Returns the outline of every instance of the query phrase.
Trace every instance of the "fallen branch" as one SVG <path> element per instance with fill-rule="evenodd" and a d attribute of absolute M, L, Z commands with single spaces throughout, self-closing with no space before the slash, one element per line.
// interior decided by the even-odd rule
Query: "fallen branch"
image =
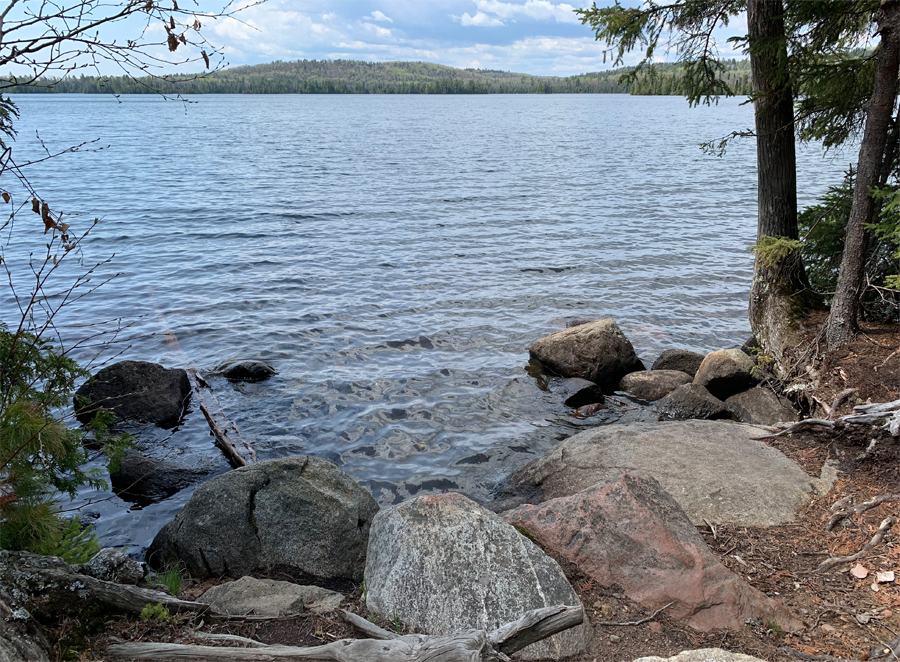
<path fill-rule="evenodd" d="M 223 642 L 241 643 L 253 648 L 266 648 L 270 645 L 254 640 L 236 635 L 222 634 L 215 634 L 195 631 L 192 636 L 198 639 Z"/>
<path fill-rule="evenodd" d="M 398 634 L 392 633 L 379 627 L 358 615 L 344 610 L 340 610 L 342 616 L 345 621 L 361 633 L 372 639 L 385 640 L 389 640 L 399 638 Z"/>
<path fill-rule="evenodd" d="M 256 462 L 255 454 L 251 446 L 242 439 L 236 426 L 228 419 L 208 385 L 199 375 L 194 368 L 187 368 L 187 373 L 193 392 L 200 402 L 199 407 L 207 421 L 216 441 L 216 445 L 223 451 L 231 464 L 236 468 L 249 465 L 248 457 Z M 243 455 L 240 449 L 242 445 L 250 452 Z M 234 440 L 228 435 L 233 429 Z"/>
<path fill-rule="evenodd" d="M 115 660 L 153 660 L 163 662 L 175 662 L 194 659 L 209 662 L 412 662 L 436 661 L 446 662 L 509 661 L 507 656 L 539 640 L 580 624 L 584 620 L 582 607 L 558 606 L 531 611 L 518 620 L 503 626 L 489 633 L 479 630 L 471 630 L 450 636 L 407 635 L 385 640 L 381 639 L 339 640 L 325 645 L 305 648 L 273 645 L 255 649 L 143 642 L 110 644 L 105 651 L 107 656 Z"/>
<path fill-rule="evenodd" d="M 862 557 L 874 547 L 882 541 L 885 535 L 893 526 L 896 521 L 894 517 L 887 517 L 882 522 L 872 539 L 867 543 L 863 547 L 860 551 L 852 555 L 840 557 L 832 557 L 822 562 L 813 572 L 817 573 L 826 571 L 838 565 L 855 561 Z"/>
<path fill-rule="evenodd" d="M 755 438 L 759 440 L 767 440 L 818 427 L 822 427 L 839 430 L 848 424 L 865 425 L 876 425 L 884 421 L 881 428 L 890 432 L 891 436 L 900 436 L 900 400 L 886 403 L 877 403 L 854 406 L 854 413 L 840 417 L 835 420 L 829 420 L 835 411 L 838 398 L 851 389 L 847 389 L 837 395 L 829 413 L 829 419 L 806 419 L 789 425 L 774 434 Z M 823 408 L 827 409 L 823 404 Z"/>
<path fill-rule="evenodd" d="M 900 500 L 900 494 L 889 494 L 876 497 L 868 501 L 864 502 L 852 507 L 848 507 L 847 500 L 843 499 L 832 507 L 834 513 L 827 522 L 825 528 L 826 531 L 831 531 L 841 520 L 854 517 L 885 502 Z M 842 504 L 836 509 L 833 507 Z"/>
<path fill-rule="evenodd" d="M 858 388 L 848 388 L 837 393 L 831 405 L 830 410 L 826 413 L 829 419 L 833 419 L 837 412 L 840 406 L 844 404 L 849 398 L 859 390 Z"/>
<path fill-rule="evenodd" d="M 860 662 L 860 660 L 853 658 L 854 659 L 841 658 L 829 655 L 819 655 L 807 654 L 787 646 L 783 646 L 778 649 L 780 651 L 802 660 L 810 662 Z"/>
<path fill-rule="evenodd" d="M 757 440 L 762 440 L 771 439 L 803 431 L 817 427 L 835 428 L 838 422 L 825 419 L 806 419 L 790 425 L 786 428 L 774 434 L 755 438 Z"/>
<path fill-rule="evenodd" d="M 663 611 L 675 603 L 673 601 L 662 607 L 643 619 L 627 622 L 603 622 L 595 623 L 596 625 L 607 626 L 637 626 L 653 620 Z"/>

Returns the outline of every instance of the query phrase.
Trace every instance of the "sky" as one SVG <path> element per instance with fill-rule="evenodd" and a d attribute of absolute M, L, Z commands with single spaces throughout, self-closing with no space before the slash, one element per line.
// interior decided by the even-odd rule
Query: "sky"
<path fill-rule="evenodd" d="M 222 47 L 230 65 L 267 63 L 277 60 L 316 59 L 347 59 L 371 61 L 425 61 L 463 68 L 494 69 L 534 74 L 564 76 L 612 68 L 608 59 L 604 63 L 603 44 L 596 41 L 590 28 L 582 24 L 573 10 L 578 6 L 552 0 L 272 0 L 244 9 L 236 17 L 212 22 L 203 31 L 210 41 Z M 716 34 L 723 53 L 735 55 L 724 39 L 746 32 L 746 21 L 741 17 Z M 238 6 L 251 5 L 251 0 L 241 0 Z"/>

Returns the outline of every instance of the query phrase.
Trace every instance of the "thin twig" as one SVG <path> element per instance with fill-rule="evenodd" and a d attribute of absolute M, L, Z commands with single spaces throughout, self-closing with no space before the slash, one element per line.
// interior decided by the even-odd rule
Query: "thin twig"
<path fill-rule="evenodd" d="M 599 622 L 598 625 L 607 626 L 635 626 L 640 625 L 655 619 L 659 614 L 676 602 L 672 601 L 654 612 L 645 618 L 636 621 L 624 622 Z"/>
<path fill-rule="evenodd" d="M 840 557 L 832 557 L 822 562 L 813 572 L 818 573 L 828 570 L 838 565 L 855 561 L 862 557 L 876 545 L 882 541 L 885 535 L 893 526 L 896 521 L 894 517 L 889 517 L 884 519 L 872 539 L 867 543 L 863 547 L 860 551 L 852 555 Z"/>

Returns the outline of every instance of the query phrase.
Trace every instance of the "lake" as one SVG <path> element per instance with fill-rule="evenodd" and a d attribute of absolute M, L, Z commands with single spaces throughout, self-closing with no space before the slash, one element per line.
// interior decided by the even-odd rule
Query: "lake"
<path fill-rule="evenodd" d="M 30 183 L 77 228 L 102 219 L 84 246 L 85 266 L 116 255 L 98 268 L 93 282 L 120 271 L 121 276 L 63 311 L 57 321 L 64 339 L 82 338 L 94 324 L 128 324 L 114 350 L 119 358 L 154 361 L 172 367 L 192 363 L 205 374 L 224 410 L 263 459 L 300 453 L 334 459 L 384 505 L 426 492 L 460 490 L 483 501 L 512 470 L 584 426 L 644 419 L 653 413 L 623 396 L 592 417 L 576 418 L 546 388 L 546 380 L 527 371 L 529 343 L 577 318 L 615 317 L 648 367 L 662 350 L 676 346 L 702 352 L 739 344 L 750 336 L 746 313 L 756 221 L 756 167 L 753 140 L 735 141 L 722 159 L 704 155 L 697 144 L 752 126 L 752 108 L 733 99 L 691 110 L 682 98 L 615 95 L 379 96 L 197 96 L 190 105 L 144 96 L 19 95 L 17 160 L 42 153 L 36 132 L 50 151 L 93 140 L 81 153 L 61 156 L 28 168 Z M 165 501 L 142 506 L 84 491 L 104 545 L 145 546 L 189 497 L 190 488 Z M 228 470 L 198 410 L 174 431 L 154 432 L 152 455 L 206 468 L 211 475 Z M 825 159 L 812 147 L 799 154 L 801 202 L 807 204 L 837 180 L 854 154 Z M 263 358 L 279 370 L 267 383 L 235 385 L 212 373 L 225 360 Z M 5 248 L 13 266 L 25 250 L 22 223 L 40 221 L 28 213 Z M 8 291 L 4 290 L 4 321 L 12 314 Z M 62 269 L 63 282 L 78 271 Z"/>

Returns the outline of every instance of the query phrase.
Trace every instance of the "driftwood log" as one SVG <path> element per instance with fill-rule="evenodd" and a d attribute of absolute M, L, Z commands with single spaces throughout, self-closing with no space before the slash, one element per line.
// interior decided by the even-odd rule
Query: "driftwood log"
<path fill-rule="evenodd" d="M 139 614 L 147 604 L 162 604 L 171 612 L 199 612 L 219 615 L 206 604 L 182 600 L 160 591 L 106 581 L 78 573 L 73 567 L 58 558 L 27 553 L 0 550 L 0 583 L 10 594 L 16 597 L 16 607 L 26 608 L 30 613 L 45 618 L 56 618 L 63 615 L 77 615 L 89 607 L 97 607 L 104 611 L 115 613 Z"/>
<path fill-rule="evenodd" d="M 187 374 L 194 394 L 199 401 L 199 408 L 204 415 L 218 445 L 234 468 L 245 466 L 256 461 L 255 453 L 250 445 L 242 439 L 236 425 L 227 418 L 218 401 L 209 386 L 197 372 L 195 368 L 187 368 Z"/>
<path fill-rule="evenodd" d="M 345 618 L 363 632 L 375 638 L 357 640 L 343 639 L 325 645 L 306 648 L 270 645 L 254 648 L 244 648 L 141 642 L 111 644 L 104 651 L 110 659 L 126 662 L 141 660 L 164 662 L 294 662 L 496 662 L 509 660 L 508 656 L 535 642 L 582 623 L 584 616 L 582 607 L 556 606 L 530 611 L 518 620 L 500 627 L 489 633 L 477 629 L 446 636 L 410 635 L 398 636 L 381 629 L 358 616 L 345 614 Z"/>
<path fill-rule="evenodd" d="M 839 430 L 849 424 L 862 425 L 875 425 L 882 423 L 881 428 L 888 431 L 894 437 L 900 436 L 900 400 L 889 402 L 860 405 L 854 407 L 854 413 L 840 417 L 835 420 L 827 419 L 807 419 L 789 425 L 774 434 L 756 438 L 763 440 L 782 436 L 818 427 L 824 427 Z"/>

